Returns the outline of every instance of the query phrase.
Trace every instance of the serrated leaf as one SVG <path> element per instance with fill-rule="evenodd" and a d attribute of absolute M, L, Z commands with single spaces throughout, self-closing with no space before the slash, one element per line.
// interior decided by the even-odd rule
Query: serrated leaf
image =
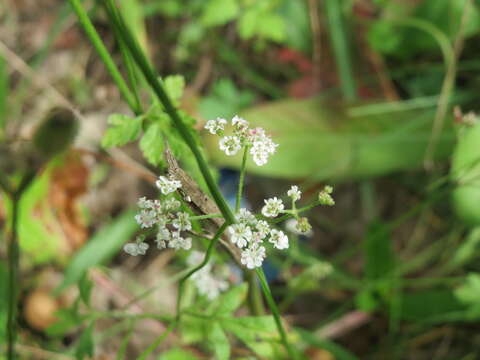
<path fill-rule="evenodd" d="M 201 19 L 202 23 L 206 26 L 216 26 L 225 24 L 235 18 L 239 12 L 239 7 L 236 0 L 209 0 L 204 8 L 203 13 Z"/>
<path fill-rule="evenodd" d="M 76 348 L 75 355 L 78 360 L 82 360 L 86 357 L 93 357 L 94 353 L 94 344 L 93 337 L 94 323 L 92 323 L 85 329 L 84 329 L 77 344 Z"/>
<path fill-rule="evenodd" d="M 147 130 L 140 141 L 139 146 L 143 153 L 146 159 L 153 165 L 157 166 L 161 164 L 163 160 L 164 140 L 162 130 L 162 126 L 160 123 L 156 122 L 149 126 Z"/>
<path fill-rule="evenodd" d="M 121 146 L 136 140 L 140 134 L 142 127 L 142 118 L 140 117 L 133 118 L 126 115 L 120 114 L 113 114 L 109 116 L 108 121 L 109 125 L 110 125 L 102 139 L 102 146 L 106 148 L 117 146 Z"/>
<path fill-rule="evenodd" d="M 103 263 L 110 259 L 122 246 L 126 241 L 130 239 L 138 228 L 138 226 L 134 220 L 134 213 L 131 211 L 127 211 L 115 219 L 109 224 L 96 233 L 90 241 L 77 252 L 65 270 L 65 276 L 63 282 L 55 291 L 57 293 L 69 286 L 79 281 L 86 271 L 92 267 Z"/>
<path fill-rule="evenodd" d="M 164 85 L 168 95 L 175 105 L 178 106 L 180 98 L 182 97 L 185 85 L 185 81 L 183 76 L 181 75 L 168 75 L 164 80 Z"/>
<path fill-rule="evenodd" d="M 207 328 L 206 323 L 203 319 L 185 314 L 182 318 L 180 325 L 182 339 L 186 344 L 190 344 L 200 342 L 206 337 L 207 333 Z"/>
<path fill-rule="evenodd" d="M 248 287 L 246 283 L 242 283 L 240 286 L 236 286 L 231 288 L 231 289 L 220 296 L 211 303 L 208 309 L 208 313 L 217 316 L 222 316 L 229 315 L 235 311 L 245 300 L 247 295 Z"/>
<path fill-rule="evenodd" d="M 228 338 L 225 333 L 221 326 L 218 322 L 214 322 L 210 326 L 207 338 L 210 346 L 213 350 L 215 354 L 217 360 L 226 360 L 230 359 L 230 344 Z"/>

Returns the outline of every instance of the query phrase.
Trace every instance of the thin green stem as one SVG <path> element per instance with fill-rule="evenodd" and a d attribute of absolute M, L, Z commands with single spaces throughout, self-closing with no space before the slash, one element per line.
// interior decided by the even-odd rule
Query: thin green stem
<path fill-rule="evenodd" d="M 19 205 L 20 197 L 18 193 L 14 193 L 11 198 L 12 202 L 12 215 L 11 232 L 8 245 L 8 279 L 7 292 L 8 296 L 7 301 L 8 301 L 7 334 L 7 360 L 13 360 L 15 357 L 15 347 L 17 324 L 16 319 L 18 290 L 19 280 L 18 276 L 19 254 L 18 236 L 17 229 L 18 223 Z"/>
<path fill-rule="evenodd" d="M 176 321 L 173 321 L 163 333 L 149 346 L 146 350 L 142 352 L 138 358 L 138 360 L 143 360 L 147 359 L 150 354 L 159 346 L 174 329 L 176 327 L 177 323 Z"/>
<path fill-rule="evenodd" d="M 245 146 L 244 149 L 241 167 L 238 187 L 236 199 L 235 211 L 237 214 L 239 210 L 241 205 L 241 199 L 243 194 L 244 180 L 246 164 L 248 153 L 249 146 Z"/>
<path fill-rule="evenodd" d="M 202 262 L 187 273 L 179 282 L 179 292 L 177 298 L 177 302 L 176 309 L 177 319 L 179 320 L 180 316 L 180 312 L 181 302 L 185 282 L 195 273 L 203 268 L 209 261 L 213 253 L 215 245 L 218 241 L 228 225 L 230 225 L 226 222 L 224 222 L 212 239 L 209 244 L 204 258 Z"/>
<path fill-rule="evenodd" d="M 286 210 L 282 212 L 286 214 L 284 215 L 271 221 L 269 221 L 273 224 L 279 223 L 297 215 L 301 213 L 309 210 L 319 205 L 321 205 L 319 200 L 317 200 L 304 207 L 297 209 L 294 210 L 296 211 Z"/>
<path fill-rule="evenodd" d="M 126 25 L 120 13 L 115 16 L 110 16 L 111 21 L 114 22 L 114 26 L 118 29 L 118 32 L 129 49 L 133 58 L 157 97 L 164 107 L 165 111 L 169 116 L 185 142 L 188 145 L 194 156 L 211 194 L 220 210 L 229 224 L 234 223 L 235 219 L 232 212 L 221 193 L 196 142 L 192 133 L 180 116 L 165 90 L 162 83 L 159 80 L 159 76 L 152 67 L 144 53 Z M 103 0 L 108 11 L 115 15 L 115 3 L 111 0 Z M 73 2 L 79 0 L 69 0 Z"/>
<path fill-rule="evenodd" d="M 118 87 L 120 92 L 134 113 L 139 114 L 141 110 L 138 103 L 135 101 L 135 97 L 130 90 L 117 67 L 96 30 L 89 18 L 88 15 L 82 6 L 79 0 L 68 0 L 77 15 L 78 19 L 86 34 L 92 44 Z"/>
<path fill-rule="evenodd" d="M 283 325 L 279 312 L 276 304 L 271 293 L 269 286 L 262 268 L 257 268 L 256 271 L 258 277 L 264 294 L 275 321 L 278 331 L 280 334 L 281 340 L 287 351 L 289 355 L 290 359 L 297 359 L 297 353 L 293 349 L 288 341 L 286 332 Z"/>
<path fill-rule="evenodd" d="M 205 215 L 198 215 L 189 217 L 190 220 L 199 220 L 215 218 L 220 218 L 224 216 L 221 214 L 207 214 Z"/>

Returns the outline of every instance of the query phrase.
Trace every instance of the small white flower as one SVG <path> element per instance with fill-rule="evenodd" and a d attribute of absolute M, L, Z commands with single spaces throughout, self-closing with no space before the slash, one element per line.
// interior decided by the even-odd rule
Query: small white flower
<path fill-rule="evenodd" d="M 241 263 L 247 267 L 249 269 L 253 269 L 261 266 L 266 255 L 265 247 L 261 246 L 252 246 L 248 248 L 243 250 L 241 254 Z"/>
<path fill-rule="evenodd" d="M 291 186 L 290 190 L 287 191 L 287 195 L 294 201 L 296 201 L 300 199 L 301 197 L 301 192 L 298 188 L 298 186 L 294 185 L 292 186 Z"/>
<path fill-rule="evenodd" d="M 171 234 L 169 230 L 165 227 L 159 227 L 155 241 L 158 249 L 163 249 L 167 247 L 167 243 L 169 239 L 170 241 L 171 235 Z"/>
<path fill-rule="evenodd" d="M 240 248 L 244 248 L 252 238 L 252 232 L 249 226 L 243 223 L 239 223 L 237 224 L 229 225 L 228 230 L 231 236 L 231 242 L 236 245 Z"/>
<path fill-rule="evenodd" d="M 174 179 L 170 179 L 164 176 L 160 176 L 158 180 L 156 181 L 156 185 L 164 195 L 167 195 L 175 191 L 182 186 L 180 181 Z"/>
<path fill-rule="evenodd" d="M 173 211 L 177 209 L 181 206 L 181 203 L 177 200 L 174 198 L 168 198 L 170 199 L 166 199 L 163 203 L 163 207 L 164 211 L 168 212 Z"/>
<path fill-rule="evenodd" d="M 208 131 L 212 134 L 216 134 L 220 131 L 224 131 L 224 127 L 227 123 L 228 122 L 224 119 L 222 118 L 218 118 L 214 120 L 208 120 L 205 126 L 205 129 L 210 130 Z"/>
<path fill-rule="evenodd" d="M 220 149 L 226 153 L 226 155 L 230 156 L 234 155 L 239 151 L 241 147 L 240 140 L 237 136 L 226 136 L 221 139 L 219 143 Z"/>
<path fill-rule="evenodd" d="M 206 268 L 201 268 L 203 269 L 193 274 L 192 278 L 198 291 L 200 295 L 205 295 L 210 301 L 218 297 L 222 291 L 225 291 L 228 287 L 228 282 L 213 275 L 209 270 L 205 271 Z"/>
<path fill-rule="evenodd" d="M 146 209 L 151 208 L 151 200 L 147 200 L 146 197 L 143 197 L 138 199 L 137 206 L 141 209 Z"/>
<path fill-rule="evenodd" d="M 180 231 L 188 231 L 192 229 L 191 223 L 189 219 L 189 214 L 185 212 L 179 212 L 175 215 L 178 217 L 172 221 L 172 225 L 177 229 Z"/>
<path fill-rule="evenodd" d="M 303 230 L 301 223 L 300 226 L 298 222 L 296 219 L 290 218 L 292 219 L 288 219 L 285 223 L 285 229 L 295 234 L 302 235 L 308 237 L 309 237 L 313 236 L 313 232 L 310 226 L 310 229 L 305 229 L 303 226 Z"/>
<path fill-rule="evenodd" d="M 267 163 L 269 156 L 275 152 L 278 145 L 273 142 L 270 137 L 265 135 L 260 136 L 255 136 L 253 142 L 252 146 L 250 149 L 250 153 L 253 157 L 254 162 L 259 166 L 263 166 Z"/>
<path fill-rule="evenodd" d="M 265 204 L 262 209 L 261 211 L 264 216 L 269 217 L 276 217 L 284 208 L 284 206 L 282 200 L 278 199 L 276 197 L 264 200 Z"/>
<path fill-rule="evenodd" d="M 249 123 L 244 119 L 236 115 L 232 118 L 232 124 L 237 131 L 244 132 L 248 129 Z"/>
<path fill-rule="evenodd" d="M 184 238 L 180 236 L 180 232 L 173 232 L 172 234 L 171 232 L 171 237 L 169 243 L 168 242 L 168 247 L 177 250 L 181 249 L 188 250 L 191 248 L 192 242 L 191 238 Z"/>
<path fill-rule="evenodd" d="M 270 237 L 269 242 L 273 243 L 274 247 L 281 250 L 281 249 L 285 249 L 289 247 L 289 244 L 287 235 L 281 231 L 280 230 L 272 229 L 270 232 Z"/>
<path fill-rule="evenodd" d="M 137 242 L 133 243 L 129 243 L 125 244 L 123 248 L 126 253 L 132 256 L 143 255 L 145 255 L 146 251 L 149 247 L 148 243 L 142 242 Z"/>
<path fill-rule="evenodd" d="M 255 224 L 256 228 L 262 239 L 265 238 L 270 231 L 270 227 L 268 223 L 264 220 L 260 220 Z"/>
<path fill-rule="evenodd" d="M 145 209 L 140 211 L 141 212 L 134 216 L 136 221 L 141 227 L 142 228 L 148 228 L 154 225 L 157 221 L 157 213 L 153 210 L 147 210 Z"/>
<path fill-rule="evenodd" d="M 237 214 L 236 217 L 237 221 L 241 223 L 252 224 L 256 223 L 256 219 L 255 217 L 251 212 L 244 208 L 241 208 Z"/>

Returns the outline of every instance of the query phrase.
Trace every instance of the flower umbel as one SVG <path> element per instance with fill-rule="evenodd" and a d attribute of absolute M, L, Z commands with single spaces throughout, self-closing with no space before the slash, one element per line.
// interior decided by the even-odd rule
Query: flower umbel
<path fill-rule="evenodd" d="M 174 192 L 175 191 L 182 186 L 180 181 L 174 179 L 170 179 L 164 176 L 160 176 L 158 180 L 156 181 L 156 185 L 160 190 L 162 194 L 167 195 Z"/>
<path fill-rule="evenodd" d="M 284 206 L 282 200 L 281 200 L 276 197 L 264 200 L 265 204 L 262 209 L 262 214 L 266 217 L 276 217 L 282 210 L 283 212 Z"/>

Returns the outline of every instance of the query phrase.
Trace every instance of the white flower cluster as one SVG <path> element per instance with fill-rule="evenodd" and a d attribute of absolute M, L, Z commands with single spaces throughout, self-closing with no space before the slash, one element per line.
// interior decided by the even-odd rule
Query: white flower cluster
<path fill-rule="evenodd" d="M 225 271 L 220 271 L 219 275 L 213 275 L 214 265 L 211 261 L 191 276 L 191 280 L 194 282 L 195 286 L 200 294 L 206 296 L 209 300 L 213 300 L 220 295 L 220 293 L 228 289 L 229 285 Z M 205 253 L 199 251 L 193 250 L 187 259 L 187 263 L 191 266 L 195 266 L 201 263 L 205 257 Z"/>
<path fill-rule="evenodd" d="M 137 204 L 140 211 L 135 217 L 136 222 L 143 228 L 150 228 L 156 225 L 158 230 L 155 241 L 159 249 L 167 248 L 172 248 L 176 250 L 182 249 L 187 250 L 191 248 L 192 240 L 188 237 L 185 238 L 181 236 L 181 232 L 191 230 L 192 226 L 188 213 L 178 211 L 181 205 L 179 201 L 171 197 L 163 200 L 151 200 L 143 197 L 139 199 Z M 156 184 L 160 191 L 165 195 L 171 194 L 181 187 L 180 181 L 162 176 L 160 176 Z M 139 238 L 133 243 L 127 243 L 124 247 L 124 251 L 133 256 L 140 255 L 144 255 L 149 246 Z"/>
<path fill-rule="evenodd" d="M 263 245 L 264 240 L 268 240 L 276 249 L 285 249 L 289 247 L 288 237 L 282 231 L 275 229 L 271 229 L 268 223 L 264 220 L 259 220 L 251 213 L 246 209 L 242 208 L 236 216 L 238 223 L 229 226 L 228 231 L 230 235 L 231 242 L 242 250 L 241 257 L 241 263 L 251 270 L 261 266 L 266 256 L 266 249 Z"/>
<path fill-rule="evenodd" d="M 226 155 L 231 156 L 235 155 L 242 147 L 249 146 L 249 152 L 252 156 L 255 163 L 259 166 L 265 165 L 267 163 L 269 156 L 275 152 L 278 145 L 273 142 L 270 136 L 266 135 L 264 128 L 249 128 L 249 123 L 244 119 L 237 116 L 234 116 L 231 122 L 233 129 L 233 135 L 224 136 L 220 139 L 219 144 L 220 149 L 226 153 Z M 207 121 L 205 128 L 212 134 L 222 135 L 228 122 L 222 118 L 217 118 L 217 119 Z"/>

